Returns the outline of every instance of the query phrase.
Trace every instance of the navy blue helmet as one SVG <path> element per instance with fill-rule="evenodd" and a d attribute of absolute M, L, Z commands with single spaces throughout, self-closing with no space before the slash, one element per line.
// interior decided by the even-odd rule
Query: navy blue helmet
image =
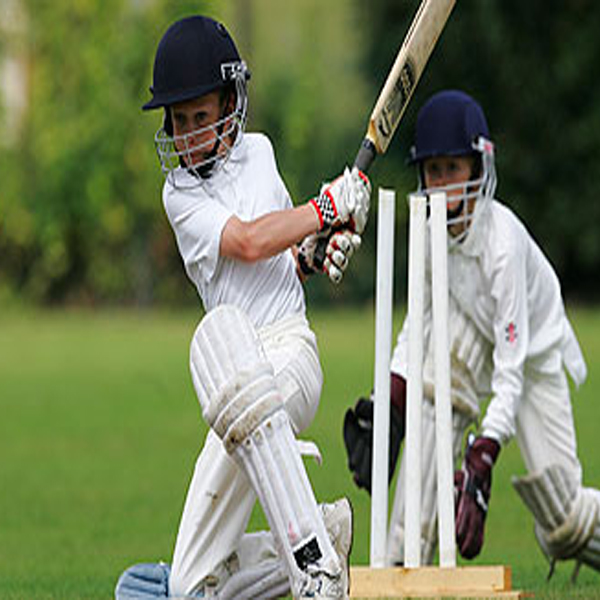
<path fill-rule="evenodd" d="M 418 113 L 416 126 L 415 141 L 410 153 L 410 162 L 418 166 L 419 191 L 429 194 L 434 191 L 441 191 L 447 194 L 448 204 L 447 221 L 453 243 L 465 243 L 468 238 L 475 239 L 477 230 L 482 230 L 477 225 L 483 217 L 489 204 L 494 197 L 497 182 L 495 169 L 494 146 L 490 139 L 488 126 L 482 107 L 470 96 L 464 92 L 456 90 L 446 90 L 435 94 L 425 103 Z M 471 177 L 468 181 L 453 183 L 428 189 L 425 188 L 423 161 L 438 157 L 458 157 L 461 156 L 474 156 L 475 160 Z"/>
<path fill-rule="evenodd" d="M 471 154 L 475 152 L 474 145 L 480 137 L 490 140 L 488 125 L 482 108 L 472 97 L 462 91 L 454 90 L 445 90 L 434 95 L 426 102 L 418 113 L 415 136 L 415 143 L 411 150 L 410 162 L 420 162 L 426 158 L 445 155 L 454 156 Z"/>
<path fill-rule="evenodd" d="M 168 28 L 159 43 L 155 57 L 153 73 L 153 83 L 150 90 L 153 95 L 152 99 L 143 106 L 144 111 L 167 106 L 201 96 L 232 83 L 237 72 L 242 69 L 243 63 L 234 42 L 224 26 L 211 18 L 200 16 L 191 16 L 176 22 Z M 248 79 L 248 73 L 244 66 L 244 77 Z"/>

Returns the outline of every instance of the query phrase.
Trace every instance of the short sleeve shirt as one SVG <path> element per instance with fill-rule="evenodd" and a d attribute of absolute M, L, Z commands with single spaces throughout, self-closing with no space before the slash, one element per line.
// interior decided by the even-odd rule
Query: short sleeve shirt
<path fill-rule="evenodd" d="M 248 314 L 256 327 L 268 325 L 288 315 L 305 312 L 304 292 L 297 273 L 291 249 L 268 259 L 248 263 L 220 256 L 219 250 L 222 231 L 233 214 L 243 221 L 250 221 L 271 212 L 292 208 L 292 201 L 277 168 L 272 145 L 264 134 L 246 133 L 225 164 L 210 177 L 194 187 L 189 187 L 190 183 L 196 183 L 194 176 L 179 168 L 175 173 L 176 180 L 180 185 L 176 188 L 167 181 L 163 190 L 163 203 L 177 243 L 187 274 L 195 286 L 207 312 L 220 304 L 233 304 Z"/>

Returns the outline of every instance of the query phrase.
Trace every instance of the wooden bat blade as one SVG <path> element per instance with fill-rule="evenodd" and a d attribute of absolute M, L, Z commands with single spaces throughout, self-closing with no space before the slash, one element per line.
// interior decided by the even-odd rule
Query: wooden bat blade
<path fill-rule="evenodd" d="M 366 138 L 374 145 L 376 153 L 381 154 L 386 151 L 430 56 L 457 0 L 423 0 L 415 16 L 370 117 Z"/>
<path fill-rule="evenodd" d="M 354 165 L 366 173 L 377 155 L 386 151 L 430 56 L 457 0 L 422 0 L 380 94 L 370 117 L 366 135 L 355 158 Z M 314 263 L 318 269 L 322 269 L 328 238 L 323 238 L 318 241 L 314 257 Z"/>

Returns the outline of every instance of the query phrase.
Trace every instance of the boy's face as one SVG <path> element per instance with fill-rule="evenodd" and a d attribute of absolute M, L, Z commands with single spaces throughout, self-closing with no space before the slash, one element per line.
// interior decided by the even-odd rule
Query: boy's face
<path fill-rule="evenodd" d="M 209 159 L 217 141 L 217 132 L 213 127 L 222 117 L 222 109 L 220 92 L 218 90 L 197 98 L 172 105 L 170 108 L 173 127 L 174 143 L 177 151 L 181 153 L 188 167 L 192 167 L 202 164 L 205 160 Z"/>
<path fill-rule="evenodd" d="M 467 184 L 472 178 L 474 166 L 474 158 L 470 156 L 439 156 L 423 160 L 423 175 L 425 188 L 438 188 L 446 186 L 455 186 L 447 191 L 447 210 L 449 219 L 459 215 L 464 209 L 469 215 L 474 211 L 475 198 L 468 199 L 464 207 L 464 196 L 469 190 L 467 185 L 461 187 L 462 183 Z M 454 236 L 462 234 L 466 227 L 466 222 L 458 222 L 449 226 L 450 233 Z"/>

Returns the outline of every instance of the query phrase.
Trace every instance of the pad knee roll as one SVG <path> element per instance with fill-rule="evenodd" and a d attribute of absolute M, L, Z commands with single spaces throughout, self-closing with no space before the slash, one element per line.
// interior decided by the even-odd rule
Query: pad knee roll
<path fill-rule="evenodd" d="M 232 453 L 238 445 L 268 417 L 282 407 L 282 402 L 274 377 L 272 366 L 267 360 L 258 335 L 249 318 L 239 308 L 223 305 L 208 313 L 200 323 L 193 336 L 190 351 L 190 368 L 196 393 L 200 402 L 204 418 L 223 441 L 228 452 Z"/>

